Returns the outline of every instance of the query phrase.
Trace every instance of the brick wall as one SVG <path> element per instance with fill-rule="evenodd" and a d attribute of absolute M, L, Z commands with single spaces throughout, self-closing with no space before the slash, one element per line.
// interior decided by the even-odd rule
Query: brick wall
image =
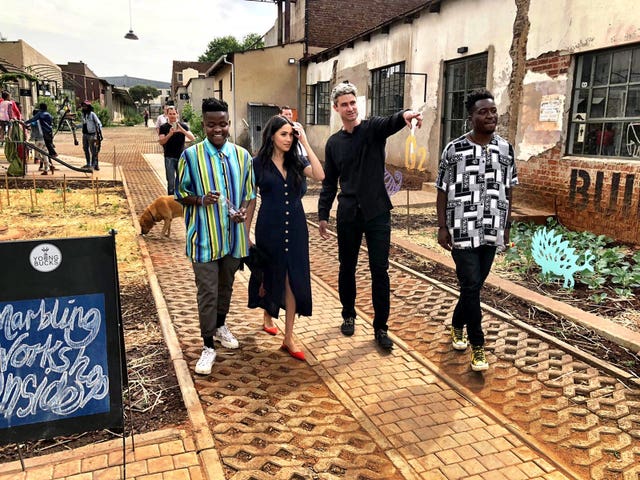
<path fill-rule="evenodd" d="M 309 46 L 323 47 L 327 48 L 345 41 L 362 32 L 377 26 L 392 18 L 424 4 L 426 0 L 396 0 L 392 1 L 384 0 L 351 0 L 347 2 L 340 0 L 307 0 L 307 18 L 308 40 Z"/>
<path fill-rule="evenodd" d="M 604 234 L 624 242 L 640 244 L 640 164 L 597 161 L 568 157 L 560 159 L 561 148 L 557 146 L 543 154 L 528 161 L 518 163 L 520 184 L 514 191 L 515 202 L 521 205 L 539 206 L 556 212 L 561 223 L 573 229 L 590 231 L 599 234 Z"/>
<path fill-rule="evenodd" d="M 571 59 L 570 55 L 561 55 L 557 52 L 548 52 L 535 59 L 528 60 L 526 64 L 527 69 L 537 73 L 545 73 L 552 77 L 556 77 L 560 74 L 567 74 L 571 63 Z"/>
<path fill-rule="evenodd" d="M 599 234 L 604 234 L 624 242 L 640 244 L 640 162 L 613 161 L 605 159 L 591 158 L 563 157 L 566 145 L 559 143 L 541 154 L 518 163 L 520 186 L 514 190 L 514 199 L 517 204 L 542 207 L 556 212 L 561 223 L 573 229 L 590 231 Z M 546 73 L 552 77 L 568 72 L 571 60 L 570 56 L 552 52 L 527 62 L 527 68 L 535 72 Z"/>

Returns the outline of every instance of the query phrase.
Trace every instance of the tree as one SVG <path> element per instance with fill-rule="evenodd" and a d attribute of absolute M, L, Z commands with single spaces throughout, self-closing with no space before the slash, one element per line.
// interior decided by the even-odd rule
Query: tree
<path fill-rule="evenodd" d="M 150 101 L 154 98 L 158 97 L 161 93 L 158 89 L 152 86 L 146 85 L 137 85 L 129 88 L 129 93 L 132 98 L 134 102 L 148 105 Z"/>
<path fill-rule="evenodd" d="M 218 37 L 209 42 L 207 49 L 204 54 L 199 56 L 198 61 L 203 62 L 215 62 L 223 55 L 236 52 L 262 48 L 264 47 L 264 42 L 261 35 L 254 33 L 250 33 L 243 37 L 242 42 L 239 42 L 235 37 L 230 35 L 223 37 Z"/>

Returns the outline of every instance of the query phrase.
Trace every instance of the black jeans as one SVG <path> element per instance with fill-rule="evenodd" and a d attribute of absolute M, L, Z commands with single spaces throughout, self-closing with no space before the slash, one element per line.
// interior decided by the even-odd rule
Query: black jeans
<path fill-rule="evenodd" d="M 387 330 L 387 323 L 390 306 L 390 294 L 388 273 L 390 240 L 390 213 L 386 212 L 366 222 L 359 210 L 356 219 L 347 222 L 343 221 L 337 224 L 337 228 L 340 266 L 339 271 L 339 294 L 342 307 L 342 318 L 355 317 L 356 281 L 355 276 L 361 242 L 364 233 L 367 245 L 372 286 L 372 299 L 374 311 L 373 330 Z"/>
<path fill-rule="evenodd" d="M 452 257 L 456 265 L 456 271 L 460 288 L 460 296 L 454 311 L 452 323 L 454 328 L 463 328 L 466 324 L 469 341 L 473 346 L 484 346 L 484 335 L 481 324 L 482 316 L 480 302 L 480 291 L 490 271 L 496 252 L 496 246 L 482 246 L 472 249 L 452 249 Z"/>
<path fill-rule="evenodd" d="M 48 151 L 50 157 L 57 157 L 57 151 L 56 153 L 55 147 L 53 143 L 53 134 L 51 133 L 43 133 L 43 139 L 46 147 Z"/>

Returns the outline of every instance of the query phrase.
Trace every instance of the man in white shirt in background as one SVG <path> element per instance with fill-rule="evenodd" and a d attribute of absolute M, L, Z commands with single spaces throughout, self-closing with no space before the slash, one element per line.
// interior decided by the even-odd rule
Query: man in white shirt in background
<path fill-rule="evenodd" d="M 280 108 L 280 114 L 286 118 L 296 126 L 302 129 L 302 125 L 298 122 L 294 121 L 292 108 L 286 105 L 281 107 Z M 301 160 L 308 160 L 308 155 L 303 145 L 299 141 L 297 144 L 297 153 Z M 302 191 L 302 195 L 306 194 L 307 188 L 307 182 L 306 177 L 303 177 Z"/>

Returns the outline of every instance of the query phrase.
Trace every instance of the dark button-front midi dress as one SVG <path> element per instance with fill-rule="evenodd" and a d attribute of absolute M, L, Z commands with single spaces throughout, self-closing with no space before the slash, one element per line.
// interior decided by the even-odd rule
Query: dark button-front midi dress
<path fill-rule="evenodd" d="M 309 257 L 309 235 L 302 203 L 301 183 L 296 185 L 295 176 L 289 168 L 286 180 L 270 159 L 264 168 L 261 161 L 257 156 L 253 161 L 256 184 L 259 190 L 261 202 L 258 212 L 255 229 L 255 242 L 257 247 L 269 259 L 261 274 L 252 272 L 249 284 L 249 308 L 264 308 L 273 318 L 278 317 L 280 307 L 285 309 L 285 279 L 288 274 L 291 288 L 296 301 L 296 314 L 307 316 L 312 315 L 312 304 Z"/>

